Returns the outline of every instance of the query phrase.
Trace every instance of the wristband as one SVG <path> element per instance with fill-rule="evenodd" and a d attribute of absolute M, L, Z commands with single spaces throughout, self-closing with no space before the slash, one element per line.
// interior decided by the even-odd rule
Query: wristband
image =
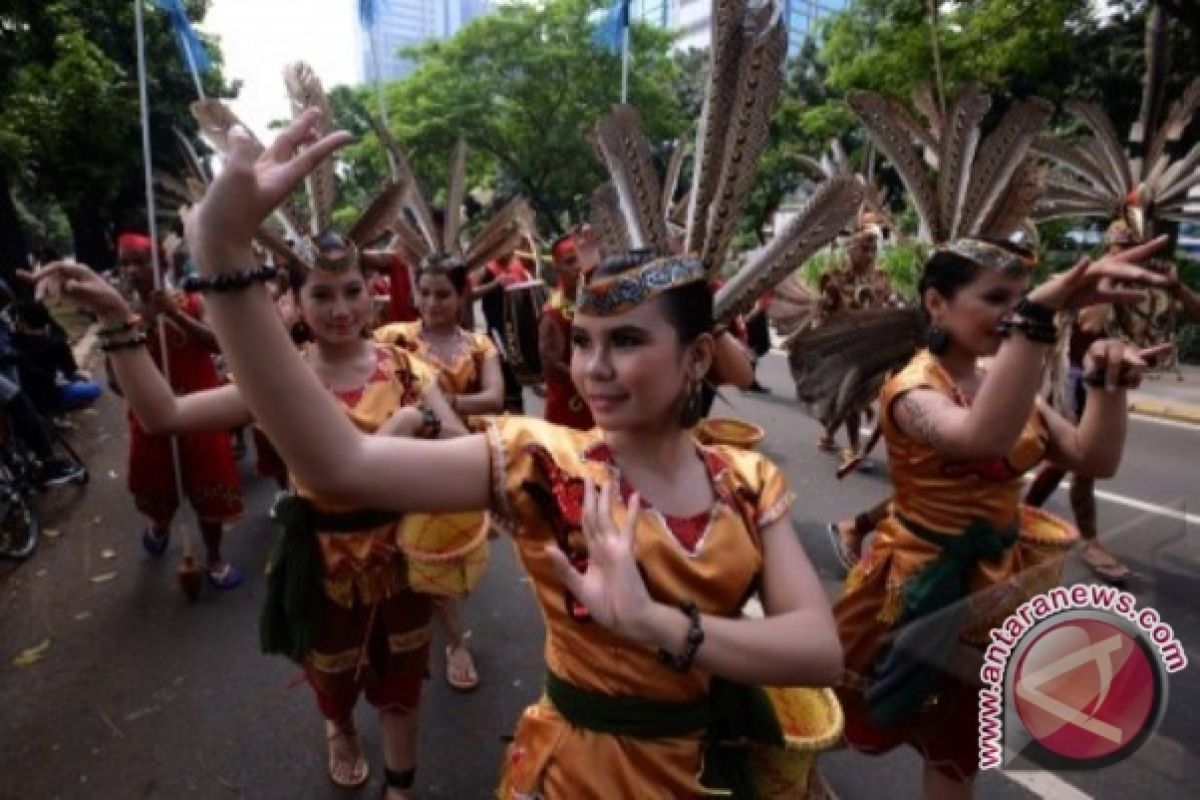
<path fill-rule="evenodd" d="M 686 672 L 691 668 L 697 653 L 705 638 L 701 623 L 701 615 L 696 605 L 689 601 L 681 607 L 682 612 L 688 617 L 689 627 L 683 653 L 675 654 L 659 648 L 658 655 L 659 659 L 673 670 L 679 672 Z"/>
<path fill-rule="evenodd" d="M 185 290 L 206 294 L 215 293 L 228 293 L 242 290 L 256 283 L 265 283 L 274 279 L 279 271 L 274 266 L 264 265 L 234 272 L 223 273 L 211 278 L 192 276 L 184 281 Z"/>

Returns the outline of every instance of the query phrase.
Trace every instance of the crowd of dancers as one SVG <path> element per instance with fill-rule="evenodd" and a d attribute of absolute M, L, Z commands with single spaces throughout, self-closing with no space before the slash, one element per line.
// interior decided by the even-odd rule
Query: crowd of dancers
<path fill-rule="evenodd" d="M 130 233 L 117 242 L 124 291 L 80 263 L 49 263 L 33 276 L 43 294 L 62 294 L 96 314 L 112 381 L 130 405 L 130 491 L 148 521 L 141 542 L 150 555 L 164 554 L 177 504 L 170 440 L 177 441 L 185 495 L 201 520 L 208 581 L 227 590 L 243 577 L 220 553 L 223 528 L 244 513 L 229 432 L 254 425 L 260 470 L 285 486 L 272 512 L 283 531 L 272 556 L 261 626 L 262 648 L 301 663 L 325 726 L 329 778 L 340 787 L 363 786 L 372 770 L 353 720 L 360 694 L 379 712 L 385 797 L 412 797 L 421 695 L 435 626 L 443 631 L 447 683 L 466 692 L 481 684 L 459 607 L 484 573 L 491 536 L 510 535 L 546 624 L 544 694 L 517 720 L 497 791 L 502 798 L 697 796 L 719 789 L 739 798 L 817 796 L 828 790 L 812 771 L 787 766 L 815 744 L 813 715 L 844 719 L 844 742 L 869 755 L 907 743 L 923 755 L 926 797 L 969 797 L 978 768 L 976 687 L 970 665 L 993 626 L 1056 576 L 1076 528 L 1038 508 L 1067 471 L 1087 562 L 1104 580 L 1121 581 L 1128 571 L 1099 544 L 1090 481 L 1114 474 L 1124 446 L 1128 391 L 1171 345 L 1112 332 L 1107 316 L 1153 297 L 1196 316 L 1198 301 L 1157 258 L 1168 240 L 1151 236 L 1156 219 L 1178 219 L 1173 199 L 1187 171 L 1152 167 L 1169 156 L 1170 136 L 1131 170 L 1143 187 L 1099 208 L 1116 218 L 1107 252 L 1037 282 L 1032 221 L 1088 212 L 1085 168 L 1071 201 L 1054 198 L 1037 179 L 1046 160 L 1071 163 L 1070 144 L 1038 138 L 1054 109 L 1036 98 L 1013 102 L 993 135 L 980 133 L 992 99 L 974 83 L 961 86 L 944 110 L 918 95 L 915 114 L 897 100 L 862 91 L 850 103 L 907 188 L 927 247 L 915 298 L 906 298 L 877 265 L 878 250 L 900 235 L 865 179 L 835 156 L 795 217 L 736 270 L 728 257 L 778 89 L 786 33 L 772 5 L 720 7 L 688 189 L 659 176 L 635 109 L 620 105 L 595 125 L 595 146 L 611 178 L 594 193 L 591 218 L 549 246 L 549 272 L 538 260 L 532 210 L 517 197 L 486 219 L 463 219 L 465 149 L 454 147 L 442 206 L 430 204 L 384 123 L 375 126 L 393 169 L 387 184 L 346 230 L 334 226 L 334 154 L 350 137 L 334 130 L 319 80 L 303 63 L 286 70 L 295 119 L 271 144 L 259 142 L 219 100 L 196 104 L 200 132 L 225 162 L 215 179 L 193 154 L 188 175 L 169 181 L 190 207 L 183 212 L 194 274 L 169 293 L 154 290 L 155 242 Z M 752 389 L 768 317 L 783 338 L 799 399 L 822 422 L 821 451 L 847 432 L 837 476 L 865 467 L 873 443 L 884 441 L 893 493 L 884 504 L 830 527 L 830 540 L 850 574 L 832 607 L 790 522 L 794 497 L 781 470 L 753 449 L 699 442 L 693 433 L 723 385 Z M 839 257 L 815 287 L 793 276 L 809 257 L 830 247 Z M 523 414 L 522 388 L 537 384 L 546 401 L 543 420 Z M 468 315 L 478 299 L 486 317 L 480 333 Z M 310 202 L 300 212 L 290 196 L 303 184 Z M 1026 504 L 1023 476 L 1042 465 Z M 866 448 L 858 436 L 864 419 L 876 424 Z"/>

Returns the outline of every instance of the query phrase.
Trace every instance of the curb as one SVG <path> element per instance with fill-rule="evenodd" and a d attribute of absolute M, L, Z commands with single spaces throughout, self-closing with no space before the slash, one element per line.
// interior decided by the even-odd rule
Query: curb
<path fill-rule="evenodd" d="M 1130 413 L 1193 424 L 1200 425 L 1200 406 L 1156 400 L 1137 399 L 1129 402 L 1129 409 Z"/>

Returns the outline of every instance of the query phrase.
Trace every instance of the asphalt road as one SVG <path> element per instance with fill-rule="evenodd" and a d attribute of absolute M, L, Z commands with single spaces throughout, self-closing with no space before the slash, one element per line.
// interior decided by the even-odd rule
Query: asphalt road
<path fill-rule="evenodd" d="M 165 561 L 149 560 L 137 544 L 141 523 L 124 489 L 124 418 L 118 401 L 105 396 L 97 413 L 76 416 L 93 478 L 86 490 L 60 489 L 44 496 L 44 513 L 58 537 L 45 539 L 33 559 L 17 567 L 0 564 L 0 798 L 313 798 L 377 796 L 378 778 L 361 793 L 336 793 L 325 779 L 323 733 L 310 696 L 292 664 L 259 654 L 256 625 L 264 585 L 261 572 L 273 535 L 265 514 L 275 487 L 252 476 L 252 457 L 243 462 L 250 514 L 228 534 L 228 554 L 248 572 L 247 584 L 227 594 L 206 589 L 195 606 L 186 604 L 175 586 L 173 567 L 179 551 L 178 534 Z M 1200 793 L 1200 719 L 1191 711 L 1200 701 L 1200 610 L 1194 596 L 1200 569 L 1200 475 L 1196 469 L 1200 428 L 1134 420 L 1121 475 L 1102 485 L 1101 522 L 1113 549 L 1138 572 L 1130 586 L 1142 605 L 1155 605 L 1183 643 L 1193 664 L 1170 679 L 1168 708 L 1160 731 L 1135 757 L 1102 771 L 1086 773 L 987 773 L 979 781 L 980 798 L 1191 798 Z M 452 693 L 441 678 L 443 659 L 435 653 L 423 707 L 418 789 L 425 798 L 490 798 L 507 734 L 523 706 L 538 696 L 543 625 L 509 546 L 499 542 L 489 574 L 465 606 L 483 682 L 472 696 Z M 888 494 L 879 448 L 875 472 L 834 480 L 834 458 L 814 450 L 818 426 L 794 408 L 782 359 L 771 355 L 761 367 L 761 378 L 774 392 L 768 396 L 730 394 L 734 413 L 762 424 L 771 433 L 764 449 L 783 466 L 799 496 L 792 521 L 832 596 L 840 579 L 822 529 L 827 520 L 863 509 Z M 913 797 L 919 792 L 919 761 L 908 751 L 872 759 L 844 751 L 825 756 L 820 763 L 842 798 Z M 357 715 L 378 773 L 378 732 L 368 708 Z M 49 639 L 50 644 L 38 662 L 17 668 L 11 658 Z M 1067 579 L 1086 580 L 1087 572 L 1073 562 Z M 1066 513 L 1065 491 L 1059 491 L 1050 508 Z M 714 413 L 730 413 L 719 401 Z"/>

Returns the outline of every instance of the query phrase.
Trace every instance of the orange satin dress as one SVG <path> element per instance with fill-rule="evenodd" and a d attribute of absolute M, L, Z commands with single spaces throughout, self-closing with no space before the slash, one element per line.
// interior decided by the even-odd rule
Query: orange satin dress
<path fill-rule="evenodd" d="M 409 655 L 418 676 L 423 673 L 429 636 L 430 605 L 427 597 L 412 592 L 408 587 L 407 571 L 400 545 L 400 521 L 359 533 L 318 535 L 324 578 L 324 593 L 334 612 L 360 612 L 376 604 L 396 605 L 381 614 L 390 656 Z M 399 408 L 417 403 L 424 391 L 437 378 L 428 367 L 397 346 L 376 345 L 376 369 L 366 384 L 356 391 L 332 393 L 353 424 L 365 433 L 372 434 Z M 305 667 L 320 695 L 321 681 L 330 682 L 355 671 L 364 644 L 356 632 L 334 630 L 325 624 Z M 359 510 L 352 506 L 321 498 L 293 476 L 293 491 L 309 501 L 322 513 L 344 513 Z M 365 618 L 345 627 L 372 627 Z"/>
<path fill-rule="evenodd" d="M 950 377 L 927 351 L 920 351 L 904 369 L 885 383 L 880 396 L 881 420 L 895 494 L 870 548 L 846 579 L 843 593 L 833 608 L 845 654 L 845 687 L 838 692 L 847 717 L 846 736 L 851 745 L 868 752 L 883 752 L 900 743 L 912 744 L 925 754 L 932 765 L 962 779 L 977 769 L 977 688 L 952 683 L 942 703 L 934 702 L 910 725 L 897 729 L 878 729 L 867 719 L 861 691 L 882 651 L 886 636 L 899 621 L 905 584 L 941 555 L 941 547 L 907 531 L 901 517 L 944 535 L 961 535 L 973 521 L 983 519 L 998 531 L 1018 521 L 1024 474 L 1044 458 L 1048 442 L 1047 428 L 1035 407 L 1007 458 L 957 460 L 907 436 L 894 422 L 891 410 L 896 399 L 917 388 L 944 394 L 963 407 L 967 404 Z M 987 633 L 1026 599 L 1016 578 L 1022 567 L 1021 548 L 1011 545 L 998 559 L 977 561 L 970 572 L 970 610 L 960 640 L 979 646 L 987 641 Z"/>
<path fill-rule="evenodd" d="M 586 611 L 567 593 L 544 551 L 547 546 L 560 546 L 577 565 L 587 561 L 579 520 L 579 505 L 585 476 L 600 484 L 621 479 L 600 431 L 583 432 L 524 417 L 501 417 L 488 421 L 487 435 L 492 453 L 493 507 L 498 523 L 513 533 L 517 553 L 531 581 L 546 626 L 545 663 L 556 675 L 582 688 L 616 697 L 633 697 L 692 703 L 707 696 L 710 677 L 698 668 L 679 674 L 660 662 L 654 649 L 629 641 L 587 619 Z M 652 508 L 641 515 L 635 535 L 635 554 L 653 598 L 677 607 L 690 600 L 704 613 L 736 618 L 757 584 L 764 562 L 759 530 L 786 516 L 794 499 L 780 470 L 759 454 L 720 446 L 711 448 L 699 445 L 717 499 L 707 516 L 685 536 Z M 705 793 L 699 782 L 702 731 L 684 737 L 647 740 L 598 733 L 569 725 L 545 697 L 523 712 L 507 755 L 498 797 L 510 800 L 529 797 L 562 798 L 694 797 Z M 621 523 L 626 503 L 618 501 L 617 518 Z"/>
<path fill-rule="evenodd" d="M 451 363 L 447 363 L 432 352 L 427 342 L 421 335 L 423 322 L 418 321 L 387 324 L 376 329 L 373 335 L 377 342 L 396 345 L 416 355 L 437 371 L 439 388 L 450 395 L 469 395 L 482 391 L 483 370 L 485 362 L 491 357 L 499 357 L 496 347 L 487 335 L 463 330 L 467 343 L 460 355 Z"/>

